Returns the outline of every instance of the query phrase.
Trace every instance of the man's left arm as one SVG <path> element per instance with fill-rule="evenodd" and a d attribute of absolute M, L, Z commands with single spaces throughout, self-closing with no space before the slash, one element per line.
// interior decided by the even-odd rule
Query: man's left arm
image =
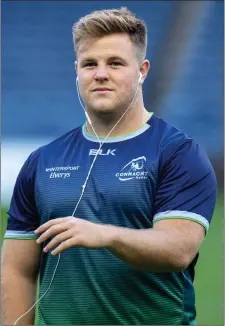
<path fill-rule="evenodd" d="M 108 241 L 107 248 L 116 256 L 128 264 L 135 268 L 149 272 L 164 272 L 183 271 L 191 262 L 197 253 L 205 235 L 205 231 L 202 225 L 189 220 L 179 219 L 174 219 L 162 220 L 155 223 L 153 229 L 139 230 L 134 230 L 123 228 L 111 227 L 111 230 L 105 228 L 105 234 L 108 235 Z"/>
<path fill-rule="evenodd" d="M 153 272 L 179 271 L 185 269 L 192 261 L 198 252 L 205 235 L 208 230 L 215 206 L 217 185 L 214 171 L 205 153 L 191 138 L 178 146 L 172 154 L 166 149 L 162 155 L 160 175 L 160 179 L 154 199 L 153 225 L 153 229 L 141 230 L 136 231 L 123 229 L 118 230 L 113 234 L 112 239 L 108 248 L 118 257 L 135 267 Z"/>
<path fill-rule="evenodd" d="M 193 221 L 174 218 L 175 219 L 161 220 L 155 223 L 153 228 L 140 230 L 125 228 L 109 225 L 93 223 L 82 219 L 71 217 L 65 217 L 52 220 L 39 227 L 35 233 L 42 234 L 37 242 L 42 243 L 52 237 L 53 238 L 44 249 L 45 252 L 52 250 L 51 253 L 55 255 L 71 247 L 80 246 L 92 249 L 99 249 L 106 248 L 111 251 L 114 255 L 133 267 L 142 271 L 155 272 L 167 272 L 180 271 L 186 268 L 194 258 L 200 246 L 205 234 L 203 226 Z"/>

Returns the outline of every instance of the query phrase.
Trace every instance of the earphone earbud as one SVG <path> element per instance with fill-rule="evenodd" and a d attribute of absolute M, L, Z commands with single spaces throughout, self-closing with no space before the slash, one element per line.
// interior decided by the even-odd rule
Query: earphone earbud
<path fill-rule="evenodd" d="M 141 71 L 140 74 L 138 81 L 138 84 L 141 85 L 143 84 L 144 80 L 141 78 L 143 77 Z"/>

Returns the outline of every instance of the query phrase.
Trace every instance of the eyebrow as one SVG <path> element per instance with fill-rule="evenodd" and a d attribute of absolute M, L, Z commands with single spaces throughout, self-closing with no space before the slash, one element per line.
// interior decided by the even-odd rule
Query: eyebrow
<path fill-rule="evenodd" d="M 123 62 L 126 63 L 127 61 L 125 59 L 118 56 L 114 56 L 110 57 L 106 60 L 109 61 L 118 60 Z M 97 60 L 96 59 L 89 57 L 82 59 L 80 63 L 81 64 L 88 62 L 92 62 Z"/>
<path fill-rule="evenodd" d="M 118 60 L 126 62 L 126 60 L 125 59 L 118 56 L 113 56 L 109 58 L 109 61 L 116 60 Z"/>

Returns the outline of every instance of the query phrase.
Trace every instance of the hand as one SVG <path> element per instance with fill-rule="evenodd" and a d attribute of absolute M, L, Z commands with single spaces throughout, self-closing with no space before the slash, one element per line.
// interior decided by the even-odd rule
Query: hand
<path fill-rule="evenodd" d="M 74 246 L 81 246 L 92 249 L 103 248 L 107 247 L 109 240 L 109 236 L 111 232 L 111 227 L 107 225 L 94 223 L 78 218 L 69 216 L 69 217 L 59 218 L 51 220 L 42 225 L 37 229 L 35 230 L 35 234 L 42 234 L 37 241 L 38 244 L 40 244 L 52 237 L 54 237 L 47 245 L 44 249 L 44 252 L 48 252 L 50 250 L 54 247 L 56 248 L 50 254 L 55 255 L 65 250 Z"/>

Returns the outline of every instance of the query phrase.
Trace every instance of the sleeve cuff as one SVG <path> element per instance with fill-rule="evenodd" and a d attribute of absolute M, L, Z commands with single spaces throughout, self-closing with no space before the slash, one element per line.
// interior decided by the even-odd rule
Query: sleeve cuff
<path fill-rule="evenodd" d="M 184 211 L 175 210 L 173 211 L 169 211 L 161 212 L 157 214 L 153 217 L 153 224 L 158 221 L 160 220 L 171 219 L 184 219 L 193 221 L 198 223 L 202 225 L 205 229 L 206 233 L 207 233 L 209 228 L 209 224 L 208 220 L 204 217 L 198 214 L 190 212 Z"/>
<path fill-rule="evenodd" d="M 35 232 L 29 231 L 17 231 L 7 230 L 5 234 L 4 239 L 28 239 L 26 240 L 31 239 L 37 239 L 38 237 L 39 236 L 34 233 Z"/>

